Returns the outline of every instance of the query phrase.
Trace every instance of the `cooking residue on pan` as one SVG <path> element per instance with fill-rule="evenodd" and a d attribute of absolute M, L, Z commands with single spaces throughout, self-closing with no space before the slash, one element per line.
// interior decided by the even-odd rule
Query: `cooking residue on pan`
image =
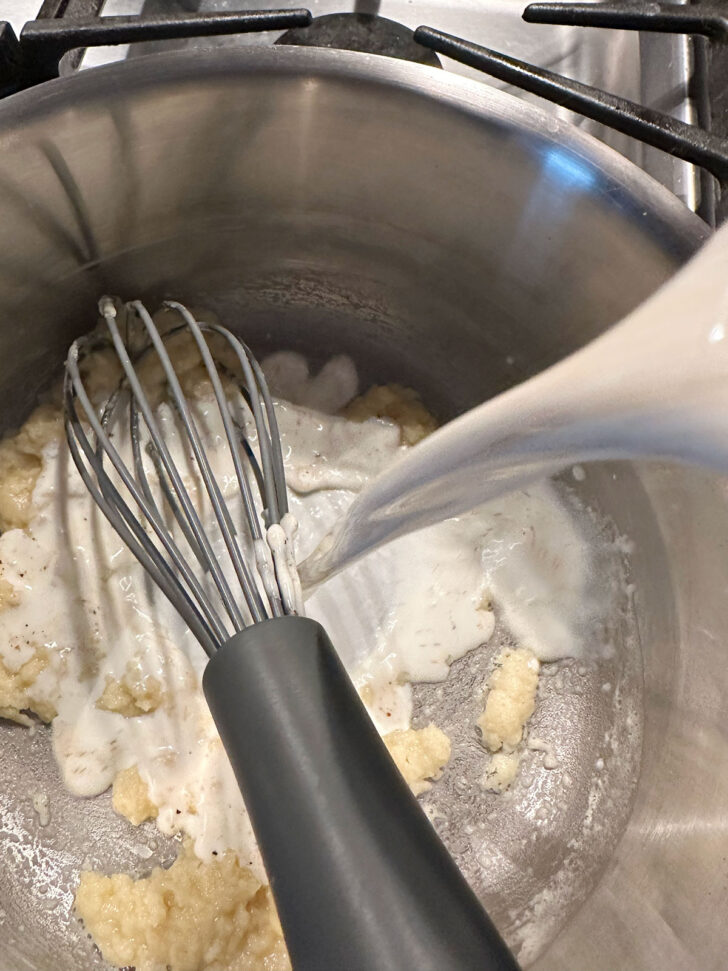
<path fill-rule="evenodd" d="M 152 818 L 163 833 L 184 835 L 184 852 L 173 868 L 136 882 L 125 876 L 84 875 L 77 906 L 108 961 L 144 970 L 160 967 L 253 968 L 268 954 L 270 968 L 287 966 L 265 875 L 242 799 L 201 693 L 204 652 L 94 506 L 69 457 L 57 408 L 43 405 L 17 436 L 0 444 L 0 512 L 6 529 L 0 537 L 0 715 L 30 725 L 30 711 L 53 724 L 53 747 L 67 788 L 80 797 L 94 796 L 113 786 L 113 806 L 135 824 Z M 584 625 L 597 610 L 590 548 L 572 515 L 551 485 L 544 483 L 391 543 L 330 580 L 307 599 L 307 612 L 325 625 L 409 784 L 420 793 L 446 772 L 451 743 L 436 724 L 412 729 L 412 683 L 445 680 L 452 663 L 491 637 L 496 609 L 525 657 L 525 700 L 511 697 L 520 726 L 496 745 L 498 697 L 513 659 L 502 658 L 493 674 L 480 732 L 473 719 L 472 734 L 495 754 L 488 788 L 503 790 L 514 780 L 536 694 L 539 663 L 582 653 Z M 292 509 L 298 521 L 297 557 L 309 555 L 367 482 L 436 425 L 413 391 L 392 387 L 371 390 L 356 402 L 357 374 L 349 358 L 334 358 L 313 378 L 299 355 L 278 353 L 263 363 L 275 394 Z M 208 459 L 230 498 L 237 487 L 216 408 L 188 346 L 171 351 L 203 427 Z M 151 369 L 146 380 L 158 383 L 158 414 L 174 456 L 184 465 L 173 412 L 164 400 L 162 377 Z M 94 373 L 95 394 L 102 400 L 117 380 L 109 359 L 99 352 Z M 200 899 L 206 929 L 195 936 L 188 918 L 190 900 Z M 116 430 L 116 445 L 122 452 L 129 444 L 124 424 Z"/>

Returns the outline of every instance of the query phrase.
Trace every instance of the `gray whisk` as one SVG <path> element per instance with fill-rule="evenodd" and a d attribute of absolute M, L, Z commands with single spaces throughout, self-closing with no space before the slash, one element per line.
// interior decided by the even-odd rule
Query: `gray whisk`
<path fill-rule="evenodd" d="M 173 300 L 164 305 L 179 316 L 180 325 L 162 335 L 141 301 L 126 303 L 104 296 L 98 305 L 122 370 L 121 383 L 100 406 L 93 403 L 81 375 L 84 358 L 99 346 L 97 334 L 75 340 L 67 356 L 64 386 L 65 429 L 71 456 L 87 488 L 104 515 L 186 623 L 210 658 L 203 677 L 204 693 L 244 797 L 272 888 L 295 971 L 381 971 L 384 967 L 404 971 L 517 971 L 517 964 L 397 770 L 322 626 L 304 616 L 293 546 L 295 520 L 289 508 L 275 408 L 260 365 L 244 343 L 221 325 L 198 322 L 186 307 Z M 205 454 L 204 440 L 165 344 L 184 329 L 191 333 L 213 390 L 232 461 L 243 513 L 232 510 Z M 138 367 L 150 354 L 159 358 L 185 450 L 185 462 L 197 471 L 224 549 L 206 531 L 200 506 L 172 455 L 156 410 L 139 376 Z M 224 366 L 225 378 L 238 384 L 247 419 L 238 420 L 207 339 L 211 335 L 224 342 L 236 367 Z M 115 445 L 117 421 L 127 417 L 132 459 L 128 465 Z M 155 471 L 156 492 L 145 467 L 145 455 Z"/>
<path fill-rule="evenodd" d="M 98 414 L 88 396 L 80 374 L 80 361 L 93 342 L 87 337 L 74 342 L 67 356 L 64 394 L 66 431 L 71 455 L 93 497 L 110 522 L 186 622 L 209 656 L 250 623 L 302 611 L 302 596 L 291 545 L 295 522 L 289 512 L 283 463 L 275 411 L 260 365 L 240 339 L 219 325 L 199 323 L 183 305 L 169 300 L 164 306 L 179 313 L 181 324 L 162 337 L 149 312 L 139 300 L 121 309 L 140 324 L 147 339 L 134 359 L 119 330 L 119 305 L 105 296 L 98 304 L 124 373 L 124 382 Z M 207 460 L 200 433 L 164 342 L 185 329 L 193 336 L 206 369 L 221 416 L 245 512 L 245 525 L 255 550 L 254 563 L 249 565 L 239 542 L 240 532 Z M 149 398 L 136 371 L 139 361 L 152 352 L 157 354 L 167 381 L 169 394 L 187 438 L 241 591 L 233 590 L 207 536 L 195 504 L 165 442 Z M 237 426 L 216 365 L 204 334 L 217 334 L 226 342 L 239 363 L 238 382 L 254 419 L 260 462 Z M 164 498 L 190 549 L 183 552 L 151 490 L 143 461 L 140 422 L 144 423 L 149 439 L 147 451 L 152 458 Z M 129 468 L 114 445 L 109 429 L 118 408 L 128 404 L 133 465 Z M 220 605 L 204 590 L 190 561 L 190 552 L 199 569 L 212 578 Z M 109 477 L 105 457 L 118 475 L 118 483 Z M 92 444 L 85 426 L 86 422 L 95 440 Z M 264 522 L 256 505 L 256 491 Z M 140 514 L 150 527 L 145 530 Z"/>

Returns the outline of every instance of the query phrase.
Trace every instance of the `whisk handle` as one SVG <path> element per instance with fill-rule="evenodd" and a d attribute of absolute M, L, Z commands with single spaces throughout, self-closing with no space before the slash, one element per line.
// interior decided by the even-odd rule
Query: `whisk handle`
<path fill-rule="evenodd" d="M 383 971 L 518 971 L 517 963 L 398 772 L 322 626 L 308 618 L 284 617 L 258 624 L 233 637 L 209 662 L 203 681 L 205 695 L 243 793 L 276 900 L 288 949 L 295 971 Z"/>

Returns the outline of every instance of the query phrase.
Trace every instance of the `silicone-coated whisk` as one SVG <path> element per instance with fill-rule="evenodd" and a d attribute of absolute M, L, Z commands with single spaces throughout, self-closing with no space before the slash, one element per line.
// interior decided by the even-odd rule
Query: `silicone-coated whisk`
<path fill-rule="evenodd" d="M 101 406 L 93 403 L 82 376 L 84 357 L 98 344 L 98 336 L 76 340 L 67 356 L 64 395 L 66 433 L 71 455 L 96 504 L 180 615 L 210 658 L 203 679 L 203 690 L 243 794 L 270 881 L 293 966 L 298 971 L 457 971 L 518 968 L 516 962 L 398 772 L 322 626 L 305 617 L 293 550 L 294 520 L 288 507 L 283 461 L 274 407 L 260 366 L 243 342 L 222 326 L 199 322 L 183 304 L 169 300 L 164 306 L 178 315 L 179 325 L 162 334 L 143 304 L 103 297 L 98 305 L 123 373 L 120 385 Z M 203 435 L 165 346 L 170 337 L 186 329 L 192 337 L 213 389 L 242 502 L 233 508 L 206 458 Z M 203 487 L 195 491 L 174 458 L 137 367 L 150 354 L 158 358 L 190 463 Z M 115 426 L 128 415 L 132 459 L 126 462 L 115 441 Z M 215 362 L 209 339 L 225 345 L 225 369 Z M 243 407 L 249 420 L 242 423 L 229 398 L 231 383 L 238 387 L 236 407 Z M 201 497 L 212 511 L 214 537 L 204 528 Z"/>

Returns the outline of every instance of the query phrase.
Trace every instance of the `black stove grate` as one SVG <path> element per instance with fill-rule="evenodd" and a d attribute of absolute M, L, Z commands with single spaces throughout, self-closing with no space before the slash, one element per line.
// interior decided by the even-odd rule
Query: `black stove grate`
<path fill-rule="evenodd" d="M 92 47 L 184 38 L 215 36 L 264 31 L 278 31 L 307 26 L 313 19 L 308 9 L 280 10 L 217 13 L 163 14 L 141 17 L 132 15 L 124 16 L 71 18 L 67 16 L 42 18 L 26 23 L 17 39 L 9 24 L 4 24 L 5 58 L 0 48 L 0 67 L 4 61 L 12 65 L 10 72 L 0 77 L 0 95 L 12 93 L 59 76 L 61 59 L 70 52 Z M 51 0 L 62 9 L 63 0 Z"/>
<path fill-rule="evenodd" d="M 586 26 L 606 28 L 699 35 L 722 40 L 728 39 L 728 6 L 724 0 L 704 0 L 699 4 L 660 3 L 629 0 L 620 2 L 580 3 L 561 3 L 539 2 L 530 4 L 524 11 L 523 18 L 526 22 L 570 26 Z"/>
<path fill-rule="evenodd" d="M 415 31 L 415 40 L 427 48 L 519 88 L 539 96 L 709 171 L 718 179 L 728 181 L 728 140 L 696 126 L 589 85 L 569 79 L 552 71 L 537 67 L 423 25 Z"/>
<path fill-rule="evenodd" d="M 44 0 L 37 20 L 27 23 L 17 38 L 9 24 L 0 23 L 0 97 L 58 76 L 62 57 L 71 56 L 76 67 L 85 47 L 262 31 L 288 31 L 279 42 L 361 50 L 368 35 L 376 39 L 376 52 L 432 64 L 436 63 L 435 53 L 446 56 L 592 119 L 697 166 L 712 175 L 720 186 L 724 209 L 728 209 L 728 138 L 722 132 L 709 130 L 710 119 L 696 126 L 598 89 L 526 63 L 427 26 L 419 27 L 414 33 L 398 24 L 391 25 L 399 31 L 395 44 L 386 44 L 387 21 L 374 15 L 353 24 L 359 14 L 341 14 L 314 20 L 307 9 L 99 17 L 104 0 Z M 527 22 L 693 34 L 707 37 L 723 56 L 716 62 L 728 66 L 728 3 L 724 0 L 703 0 L 698 4 L 623 2 L 615 3 L 532 3 L 522 15 Z M 701 214 L 708 222 L 715 222 L 714 192 L 704 192 Z"/>

